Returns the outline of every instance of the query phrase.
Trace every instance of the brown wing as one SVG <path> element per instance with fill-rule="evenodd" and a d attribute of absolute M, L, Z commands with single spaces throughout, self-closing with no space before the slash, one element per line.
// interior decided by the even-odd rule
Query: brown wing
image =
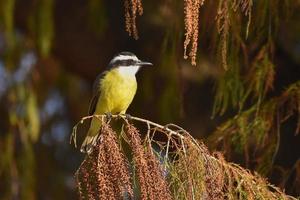
<path fill-rule="evenodd" d="M 99 74 L 96 78 L 93 85 L 93 96 L 90 102 L 90 104 L 88 112 L 89 115 L 93 115 L 96 109 L 96 108 L 98 101 L 99 98 L 101 93 L 100 88 L 100 82 L 101 80 L 104 76 L 106 72 L 102 72 L 104 73 Z"/>
<path fill-rule="evenodd" d="M 101 93 L 100 88 L 100 82 L 101 80 L 104 76 L 106 72 L 101 73 L 103 74 L 99 74 L 94 82 L 93 89 L 93 96 L 90 103 L 88 114 L 91 115 L 95 114 L 96 107 Z M 88 130 L 87 135 L 83 142 L 81 146 L 81 151 L 84 152 L 89 153 L 91 152 L 94 145 L 96 144 L 98 136 L 96 135 L 90 135 Z M 91 118 L 89 121 L 89 127 L 91 126 L 92 120 Z M 89 129 L 90 131 L 90 128 Z"/>
<path fill-rule="evenodd" d="M 100 92 L 99 92 L 94 95 L 93 96 L 90 102 L 88 113 L 88 115 L 93 115 L 95 111 L 97 104 L 100 94 Z"/>

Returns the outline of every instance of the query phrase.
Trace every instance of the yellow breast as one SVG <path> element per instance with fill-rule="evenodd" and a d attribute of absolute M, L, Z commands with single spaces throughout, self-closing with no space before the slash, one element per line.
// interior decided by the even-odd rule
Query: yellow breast
<path fill-rule="evenodd" d="M 113 114 L 121 113 L 125 113 L 127 109 L 131 103 L 135 95 L 137 88 L 136 78 L 134 74 L 122 74 L 116 69 L 115 69 L 108 72 L 100 82 L 100 88 L 101 92 L 100 97 L 98 101 L 96 109 L 95 114 L 102 114 L 107 112 L 111 112 Z"/>

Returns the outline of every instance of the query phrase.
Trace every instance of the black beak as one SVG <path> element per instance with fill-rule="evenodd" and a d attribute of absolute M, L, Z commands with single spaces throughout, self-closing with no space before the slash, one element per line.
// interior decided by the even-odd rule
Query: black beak
<path fill-rule="evenodd" d="M 142 66 L 153 66 L 153 64 L 149 62 L 139 61 L 138 60 L 137 65 Z"/>

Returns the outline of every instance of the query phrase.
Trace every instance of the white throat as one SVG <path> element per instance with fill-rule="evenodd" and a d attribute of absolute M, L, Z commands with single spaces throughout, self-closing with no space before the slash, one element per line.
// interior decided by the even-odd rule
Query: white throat
<path fill-rule="evenodd" d="M 118 71 L 121 75 L 128 76 L 135 76 L 135 75 L 138 71 L 140 67 L 141 66 L 120 66 L 119 68 L 118 66 Z"/>

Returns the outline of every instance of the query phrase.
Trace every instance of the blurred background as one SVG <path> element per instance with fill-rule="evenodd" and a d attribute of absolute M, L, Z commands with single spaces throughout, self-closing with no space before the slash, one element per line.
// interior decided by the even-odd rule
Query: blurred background
<path fill-rule="evenodd" d="M 205 141 L 212 151 L 216 150 L 223 151 L 227 159 L 260 173 L 289 194 L 300 196 L 300 138 L 297 132 L 297 126 L 300 107 L 300 3 L 296 0 L 252 0 L 250 22 L 248 31 L 249 15 L 245 16 L 242 3 L 235 8 L 232 4 L 239 1 L 228 1 L 228 11 L 229 30 L 218 33 L 217 17 L 223 0 L 204 2 L 199 15 L 197 63 L 194 67 L 190 61 L 183 58 L 185 37 L 184 12 L 185 1 L 173 0 L 143 1 L 144 14 L 137 17 L 138 41 L 129 36 L 125 28 L 124 1 L 86 0 L 0 0 L 0 181 L 0 199 L 78 199 L 74 175 L 84 156 L 69 141 L 72 128 L 82 117 L 86 116 L 92 93 L 92 84 L 97 74 L 101 73 L 114 55 L 122 51 L 131 51 L 141 59 L 153 63 L 155 67 L 142 69 L 137 75 L 138 87 L 136 96 L 128 111 L 132 115 L 151 120 L 161 124 L 174 123 L 183 127 L 196 137 Z M 228 146 L 226 142 L 219 144 L 224 138 L 232 138 L 230 134 L 240 134 L 241 131 L 231 131 L 228 137 L 220 135 L 220 126 L 226 130 L 226 122 L 240 116 L 253 106 L 257 113 L 243 121 L 246 129 L 250 131 L 246 142 L 237 139 Z M 264 129 L 256 131 L 256 126 L 248 126 L 259 114 L 262 107 L 282 96 L 292 84 L 292 99 L 289 103 L 291 110 L 286 109 L 285 103 L 274 112 L 269 111 L 266 107 L 265 118 L 255 121 L 263 124 Z M 274 114 L 282 110 L 289 110 L 287 119 L 278 120 Z M 255 132 L 263 131 L 262 143 L 257 144 Z M 227 70 L 224 69 L 224 55 L 227 62 Z M 239 121 L 239 130 L 244 127 Z M 268 123 L 275 118 L 275 123 Z"/>

